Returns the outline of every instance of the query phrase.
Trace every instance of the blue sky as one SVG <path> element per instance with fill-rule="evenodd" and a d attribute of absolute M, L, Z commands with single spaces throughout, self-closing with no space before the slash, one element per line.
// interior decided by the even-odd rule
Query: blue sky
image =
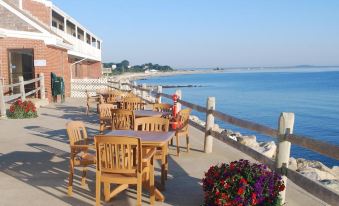
<path fill-rule="evenodd" d="M 339 0 L 260 0 L 122 0 L 51 0 L 58 6 L 76 19 L 94 33 L 103 39 L 103 62 L 118 62 L 124 59 L 128 60 L 133 64 L 140 64 L 148 62 L 170 65 L 176 68 L 209 67 L 274 66 L 281 66 L 307 64 L 318 65 L 339 65 Z"/>

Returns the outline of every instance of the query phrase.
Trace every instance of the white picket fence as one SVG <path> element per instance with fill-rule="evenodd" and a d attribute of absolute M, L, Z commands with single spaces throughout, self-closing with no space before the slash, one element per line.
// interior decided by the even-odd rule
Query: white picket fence
<path fill-rule="evenodd" d="M 71 82 L 71 97 L 76 98 L 85 98 L 86 96 L 86 90 L 88 91 L 90 95 L 96 95 L 96 90 L 99 89 L 107 88 L 108 84 L 109 86 L 109 81 L 111 81 L 111 78 L 101 78 L 99 79 L 72 79 Z"/>

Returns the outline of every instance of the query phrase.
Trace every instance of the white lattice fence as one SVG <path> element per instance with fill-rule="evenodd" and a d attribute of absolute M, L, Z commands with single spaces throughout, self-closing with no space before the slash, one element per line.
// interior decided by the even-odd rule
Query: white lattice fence
<path fill-rule="evenodd" d="M 86 89 L 90 94 L 91 95 L 96 95 L 96 90 L 99 89 L 103 88 L 107 88 L 107 86 L 109 79 L 105 78 L 100 78 L 102 79 L 72 79 L 71 84 L 71 97 L 78 98 L 85 98 L 86 96 Z"/>

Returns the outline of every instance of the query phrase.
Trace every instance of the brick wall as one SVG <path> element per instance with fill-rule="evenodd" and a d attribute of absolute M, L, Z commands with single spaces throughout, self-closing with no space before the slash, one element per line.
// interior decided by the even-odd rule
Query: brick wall
<path fill-rule="evenodd" d="M 38 19 L 43 23 L 49 26 L 50 26 L 51 22 L 51 10 L 48 6 L 47 8 L 43 3 L 36 2 L 38 1 L 28 0 L 22 0 L 22 8 Z"/>
<path fill-rule="evenodd" d="M 2 6 L 0 6 L 0 12 L 1 16 L 0 21 L 0 28 L 2 28 L 12 30 L 16 30 L 33 32 L 37 32 L 38 30 L 11 12 L 4 7 Z"/>
<path fill-rule="evenodd" d="M 93 79 L 100 78 L 102 75 L 101 66 L 101 62 L 91 62 L 85 61 L 87 62 L 82 62 L 74 66 L 73 64 L 72 69 L 72 74 L 74 79 L 82 79 L 86 78 Z M 73 62 L 71 61 L 68 63 L 72 64 Z"/>
<path fill-rule="evenodd" d="M 34 40 L 13 38 L 0 38 L 0 76 L 5 78 L 5 84 L 9 84 L 9 76 L 8 49 L 21 49 L 25 48 L 34 50 L 34 60 L 46 60 L 47 66 L 43 67 L 35 67 L 35 74 L 37 77 L 39 73 L 43 72 L 45 76 L 45 86 L 47 90 L 47 96 L 51 101 L 51 84 L 50 73 L 53 72 L 60 76 L 64 77 L 65 84 L 65 88 L 66 96 L 70 96 L 70 71 L 68 61 L 68 57 L 67 50 L 46 46 L 43 41 L 38 40 Z"/>

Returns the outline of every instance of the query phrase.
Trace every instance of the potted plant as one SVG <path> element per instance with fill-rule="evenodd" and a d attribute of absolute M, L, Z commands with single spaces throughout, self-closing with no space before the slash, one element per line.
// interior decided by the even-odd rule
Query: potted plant
<path fill-rule="evenodd" d="M 242 160 L 231 162 L 229 165 L 224 163 L 220 165 L 211 166 L 205 174 L 205 178 L 203 178 L 204 202 L 204 206 L 250 206 L 254 205 L 267 206 L 281 206 L 281 200 L 279 196 L 279 192 L 284 190 L 285 186 L 280 175 L 275 172 L 269 170 L 266 165 L 251 163 L 247 160 Z"/>
<path fill-rule="evenodd" d="M 35 118 L 38 116 L 37 113 L 36 108 L 33 102 L 29 101 L 23 101 L 20 99 L 16 101 L 10 106 L 10 107 L 8 115 L 9 118 L 14 119 L 20 119 L 31 118 Z"/>

